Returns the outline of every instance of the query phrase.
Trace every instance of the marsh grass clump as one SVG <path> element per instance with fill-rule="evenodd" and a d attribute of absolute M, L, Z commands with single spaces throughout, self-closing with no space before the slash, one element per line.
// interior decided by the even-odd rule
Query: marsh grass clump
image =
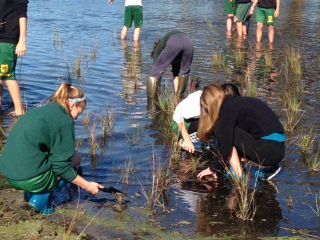
<path fill-rule="evenodd" d="M 102 145 L 105 145 L 107 141 L 107 137 L 112 135 L 113 129 L 114 129 L 115 119 L 115 111 L 106 111 L 105 113 L 100 116 L 100 121 L 102 133 Z"/>
<path fill-rule="evenodd" d="M 303 73 L 302 60 L 302 56 L 301 51 L 299 47 L 298 48 L 288 47 L 285 51 L 286 55 L 286 59 L 288 62 L 291 70 L 297 78 L 301 78 Z"/>
<path fill-rule="evenodd" d="M 286 112 L 287 120 L 285 124 L 285 128 L 288 133 L 292 132 L 296 127 L 302 118 L 304 111 L 301 109 L 302 101 L 300 97 L 294 94 L 292 94 L 289 92 L 285 94 L 285 96 Z"/>
<path fill-rule="evenodd" d="M 199 169 L 204 169 L 208 162 L 203 160 L 201 156 L 199 156 L 191 155 L 190 160 L 186 160 L 184 164 L 185 164 L 184 173 L 185 174 L 189 173 L 194 176 L 198 171 L 199 173 Z"/>
<path fill-rule="evenodd" d="M 318 145 L 318 149 L 316 153 L 314 153 L 306 154 L 304 160 L 307 167 L 309 171 L 317 172 L 320 171 L 320 154 L 319 156 L 320 151 L 320 147 Z"/>
<path fill-rule="evenodd" d="M 314 130 L 314 127 L 312 126 L 309 131 L 309 132 L 304 133 L 300 135 L 298 145 L 300 148 L 302 153 L 308 153 L 312 148 L 314 144 L 316 136 L 316 134 Z"/>
<path fill-rule="evenodd" d="M 175 98 L 173 94 L 167 89 L 165 89 L 164 93 L 159 94 L 157 100 L 158 98 L 157 104 L 161 112 L 163 112 L 167 113 L 167 114 L 172 116 L 175 106 Z"/>
<path fill-rule="evenodd" d="M 235 174 L 231 172 L 230 174 L 231 178 L 231 181 L 235 188 L 235 190 L 237 206 L 235 209 L 235 216 L 244 221 L 253 220 L 257 209 L 256 208 L 256 202 L 255 198 L 256 188 L 257 179 L 255 180 L 255 184 L 253 190 L 250 190 L 250 174 L 245 172 L 243 172 L 241 177 L 236 176 Z M 226 171 L 230 171 L 228 167 Z"/>
<path fill-rule="evenodd" d="M 241 67 L 244 66 L 245 62 L 245 52 L 239 49 L 238 49 L 234 52 L 234 56 L 235 64 L 237 67 Z"/>
<path fill-rule="evenodd" d="M 170 168 L 166 168 L 161 164 L 160 163 L 155 154 L 153 154 L 152 159 L 152 176 L 151 187 L 150 191 L 148 191 L 143 187 L 141 187 L 141 191 L 147 202 L 147 207 L 150 211 L 154 212 L 159 208 L 163 210 L 164 211 L 169 212 L 169 211 L 166 207 L 168 199 L 167 192 L 167 190 L 170 184 L 171 180 L 171 173 Z"/>
<path fill-rule="evenodd" d="M 157 114 L 160 130 L 163 136 L 163 138 L 165 142 L 169 142 L 171 143 L 172 138 L 174 134 L 173 131 L 171 127 L 172 123 L 172 118 L 175 106 L 176 106 L 176 99 L 174 95 L 167 90 L 163 93 L 165 94 L 159 94 L 157 104 L 159 108 L 159 112 Z"/>
<path fill-rule="evenodd" d="M 213 54 L 211 59 L 213 68 L 218 70 L 221 69 L 225 68 L 226 64 L 226 60 L 224 54 L 220 53 L 215 53 Z"/>
<path fill-rule="evenodd" d="M 256 97 L 257 95 L 258 90 L 257 86 L 257 82 L 253 79 L 250 77 L 249 72 L 246 72 L 246 74 L 243 80 L 239 81 L 241 82 L 242 95 L 252 97 Z"/>

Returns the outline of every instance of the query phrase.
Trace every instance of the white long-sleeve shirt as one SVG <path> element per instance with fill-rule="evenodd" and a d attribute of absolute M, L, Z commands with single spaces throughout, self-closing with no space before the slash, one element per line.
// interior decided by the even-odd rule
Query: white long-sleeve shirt
<path fill-rule="evenodd" d="M 192 93 L 186 98 L 178 104 L 174 112 L 173 117 L 173 119 L 176 123 L 180 124 L 178 123 L 184 122 L 185 119 L 195 118 L 199 118 L 200 114 L 200 98 L 202 93 L 202 89 Z"/>
<path fill-rule="evenodd" d="M 131 6 L 135 5 L 142 6 L 142 0 L 125 0 L 125 6 Z"/>

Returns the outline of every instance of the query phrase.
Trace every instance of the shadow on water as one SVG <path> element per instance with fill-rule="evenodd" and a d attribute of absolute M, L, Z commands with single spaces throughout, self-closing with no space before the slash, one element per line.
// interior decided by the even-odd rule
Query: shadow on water
<path fill-rule="evenodd" d="M 288 48 L 301 51 L 303 73 L 300 79 L 303 86 L 303 93 L 301 97 L 301 107 L 304 112 L 300 121 L 290 135 L 285 158 L 281 163 L 284 170 L 272 183 L 259 184 L 256 195 L 257 205 L 255 220 L 245 222 L 237 219 L 233 214 L 234 192 L 231 186 L 224 182 L 214 186 L 212 192 L 207 193 L 206 188 L 192 181 L 172 185 L 168 190 L 167 212 L 155 216 L 167 228 L 191 235 L 198 233 L 207 236 L 289 236 L 302 233 L 296 230 L 308 232 L 320 237 L 319 218 L 310 207 L 316 208 L 315 196 L 319 193 L 320 180 L 319 172 L 310 172 L 302 160 L 298 145 L 300 132 L 313 126 L 319 143 L 319 121 L 320 117 L 318 69 L 320 50 L 320 29 L 318 25 L 320 2 L 316 0 L 301 0 L 283 1 L 280 18 L 276 22 L 276 39 L 273 47 L 268 46 L 265 32 L 262 45 L 255 44 L 255 18 L 251 17 L 251 23 L 248 40 L 238 41 L 234 33 L 228 40 L 225 31 L 224 1 L 193 1 L 187 0 L 166 2 L 151 0 L 144 2 L 144 25 L 140 45 L 133 44 L 130 30 L 128 40 L 122 43 L 118 36 L 123 23 L 123 3 L 115 4 L 111 7 L 102 1 L 94 1 L 90 4 L 82 0 L 75 6 L 73 2 L 55 1 L 29 1 L 29 44 L 28 55 L 18 62 L 18 76 L 22 89 L 23 97 L 27 107 L 31 108 L 48 99 L 61 82 L 71 76 L 73 82 L 79 84 L 85 91 L 88 99 L 87 112 L 92 116 L 91 121 L 105 111 L 114 111 L 114 127 L 111 135 L 103 141 L 103 127 L 97 123 L 95 131 L 96 140 L 99 145 L 94 162 L 90 153 L 90 128 L 84 127 L 85 113 L 76 123 L 76 135 L 79 141 L 79 150 L 83 156 L 82 166 L 86 178 L 116 187 L 128 193 L 130 200 L 127 208 L 145 206 L 146 201 L 141 194 L 141 189 L 150 190 L 152 183 L 152 157 L 155 156 L 163 163 L 163 167 L 167 166 L 172 152 L 169 139 L 165 139 L 159 119 L 171 117 L 164 114 L 149 115 L 146 93 L 146 80 L 152 65 L 150 54 L 154 42 L 170 30 L 180 29 L 190 36 L 195 46 L 195 53 L 190 77 L 200 79 L 202 87 L 211 82 L 234 82 L 240 86 L 243 95 L 256 96 L 268 102 L 278 115 L 283 123 L 287 122 L 287 103 L 283 102 L 284 96 L 293 86 L 289 80 L 294 76 L 291 70 L 286 74 Z M 1 124 L 6 137 L 14 121 L 6 115 L 1 115 Z M 172 89 L 171 73 L 169 68 L 161 81 L 165 89 Z M 5 93 L 3 110 L 6 114 L 11 108 L 10 97 Z M 68 74 L 68 66 L 73 66 L 78 76 Z M 81 192 L 81 200 L 91 199 L 89 195 Z M 98 196 L 96 201 L 109 200 L 107 196 Z"/>

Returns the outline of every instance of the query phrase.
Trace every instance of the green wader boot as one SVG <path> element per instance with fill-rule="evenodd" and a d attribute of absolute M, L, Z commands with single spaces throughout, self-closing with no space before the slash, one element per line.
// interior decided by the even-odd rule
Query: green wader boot
<path fill-rule="evenodd" d="M 150 98 L 154 98 L 158 95 L 160 88 L 161 79 L 157 77 L 150 76 L 147 81 L 147 97 Z"/>
<path fill-rule="evenodd" d="M 181 97 L 183 93 L 184 93 L 188 83 L 189 75 L 179 75 L 178 84 L 178 88 L 176 94 L 177 97 Z"/>

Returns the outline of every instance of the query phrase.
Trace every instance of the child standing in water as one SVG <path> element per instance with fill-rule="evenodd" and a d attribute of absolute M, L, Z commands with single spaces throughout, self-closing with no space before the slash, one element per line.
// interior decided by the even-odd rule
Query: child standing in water
<path fill-rule="evenodd" d="M 257 42 L 261 42 L 263 33 L 263 28 L 264 26 L 268 26 L 268 33 L 269 43 L 273 45 L 275 32 L 274 27 L 275 18 L 278 18 L 280 14 L 280 10 L 281 0 L 254 0 L 249 14 L 253 14 L 254 10 L 257 5 L 256 14 L 257 27 L 256 30 L 256 40 Z"/>
<path fill-rule="evenodd" d="M 227 28 L 227 35 L 230 37 L 232 33 L 232 26 L 234 21 L 234 17 L 236 12 L 236 5 L 235 0 L 225 0 L 225 9 L 227 16 L 227 20 L 226 24 Z"/>
<path fill-rule="evenodd" d="M 238 37 L 242 39 L 242 38 L 246 38 L 248 34 L 250 17 L 251 0 L 236 0 L 236 5 L 237 3 L 236 10 L 236 20 Z"/>
<path fill-rule="evenodd" d="M 31 110 L 21 117 L 12 130 L 9 136 L 0 160 L 0 171 L 6 177 L 8 182 L 13 188 L 24 191 L 25 200 L 37 211 L 45 215 L 51 214 L 55 211 L 49 204 L 49 200 L 53 190 L 59 185 L 61 186 L 62 180 L 72 183 L 82 188 L 92 194 L 97 194 L 103 186 L 95 182 L 89 181 L 78 175 L 77 171 L 80 167 L 80 156 L 75 151 L 74 121 L 84 110 L 86 106 L 86 99 L 82 90 L 70 84 L 62 84 L 53 96 L 52 102 L 44 106 L 37 108 Z"/>
<path fill-rule="evenodd" d="M 138 41 L 140 37 L 140 34 L 143 23 L 143 17 L 142 0 L 125 0 L 124 25 L 121 34 L 121 39 L 126 39 L 126 37 L 128 30 L 132 26 L 132 22 L 134 22 L 135 26 L 134 34 L 133 39 L 134 41 Z M 115 1 L 113 0 L 108 0 L 108 3 L 111 4 Z"/>

